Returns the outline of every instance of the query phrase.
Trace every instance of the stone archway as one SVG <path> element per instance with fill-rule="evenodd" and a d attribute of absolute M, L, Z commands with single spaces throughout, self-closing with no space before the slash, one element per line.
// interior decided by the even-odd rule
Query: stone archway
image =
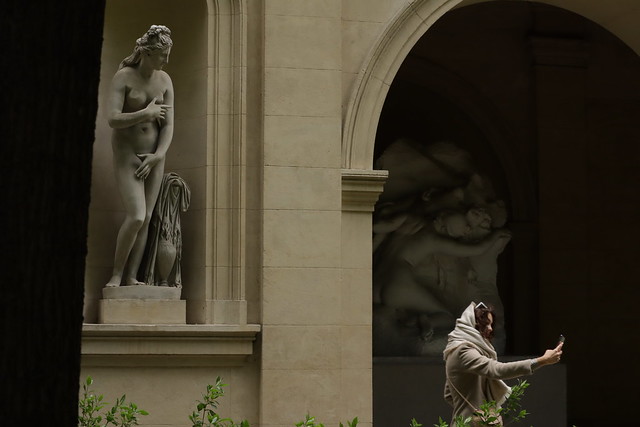
<path fill-rule="evenodd" d="M 371 169 L 374 155 L 374 143 L 382 107 L 392 82 L 401 66 L 405 61 L 412 46 L 443 14 L 457 6 L 467 5 L 472 2 L 463 2 L 453 5 L 454 2 L 441 2 L 426 1 L 413 3 L 396 16 L 396 20 L 388 28 L 370 55 L 367 68 L 361 74 L 345 119 L 343 146 L 343 164 L 345 168 L 358 169 Z M 609 6 L 587 5 L 569 1 L 562 2 L 544 1 L 546 5 L 557 6 L 573 12 L 598 24 L 619 37 L 629 47 L 637 52 L 638 40 L 630 34 L 630 20 L 625 17 L 616 21 L 612 18 L 614 6 L 619 7 L 621 3 L 615 2 Z M 626 132 L 626 127 L 630 128 L 631 119 L 637 110 L 636 104 L 629 104 L 631 108 L 620 108 L 619 114 L 611 114 L 609 126 L 614 130 L 600 133 L 598 143 L 597 152 L 605 151 L 614 152 L 613 148 L 602 149 L 602 145 L 623 146 L 618 140 L 623 138 L 620 134 Z M 564 270 L 571 270 L 564 268 L 568 264 L 562 264 L 573 256 L 573 270 L 579 270 L 587 265 L 580 265 L 579 261 L 588 263 L 591 259 L 583 248 L 571 247 L 572 254 L 562 254 L 556 259 L 551 259 L 558 254 L 561 244 L 560 239 L 555 240 L 556 247 L 546 246 L 545 262 L 548 270 L 540 273 L 552 283 L 557 283 L 548 271 L 559 271 L 561 263 Z M 607 243 L 607 238 L 600 235 L 594 238 L 582 234 L 579 238 L 584 238 L 585 246 L 591 245 L 598 250 L 605 248 L 607 255 L 595 257 L 597 267 L 614 275 L 617 281 L 624 281 L 624 275 L 612 271 L 618 263 L 614 258 L 628 259 L 629 257 L 620 250 Z M 579 299 L 579 304 L 584 308 L 584 302 L 596 301 L 605 296 L 605 291 L 597 291 L 597 279 L 588 277 L 586 292 L 591 293 L 586 296 L 581 293 L 585 289 L 576 287 L 564 290 L 568 296 Z M 586 412 L 580 403 L 580 390 L 585 386 L 584 381 L 570 378 L 573 390 L 569 405 L 575 417 Z M 552 295 L 558 290 L 542 281 L 540 298 L 546 298 L 544 310 L 554 311 L 555 307 Z M 432 14 L 425 15 L 434 19 L 429 21 L 416 13 L 417 9 L 431 5 Z M 557 227 L 552 221 L 556 212 L 552 213 L 547 206 L 545 213 L 547 220 L 545 227 Z M 579 44 L 571 45 L 560 43 L 559 48 L 577 48 L 578 56 L 573 58 L 579 60 L 581 55 Z M 615 170 L 599 167 L 597 173 L 612 173 L 616 176 L 622 175 Z M 625 199 L 627 213 L 634 212 L 633 201 Z M 543 55 L 549 52 L 543 42 L 536 47 L 542 48 L 537 52 Z M 583 337 L 576 331 L 574 345 L 578 346 Z M 566 281 L 576 280 L 571 273 L 561 278 Z M 542 337 L 550 327 L 544 326 L 539 334 L 542 342 Z M 623 10 L 619 15 L 626 13 L 633 16 L 633 11 L 628 8 Z M 598 214 L 599 210 L 591 205 L 593 215 Z M 615 217 L 624 222 L 624 213 Z M 628 131 L 629 138 L 635 133 L 634 128 Z M 594 356 L 599 352 L 584 348 Z M 554 195 L 564 197 L 564 195 L 551 191 Z M 559 237 L 548 232 L 547 237 Z M 605 139 L 613 136 L 611 144 Z M 632 177 L 638 174 L 623 172 Z M 584 140 L 597 138 L 589 135 Z M 575 228 L 584 225 L 578 221 Z M 615 304 L 624 304 L 618 298 Z M 609 322 L 610 327 L 615 328 L 614 322 Z M 631 191 L 626 185 L 626 194 Z M 574 237 L 578 235 L 573 228 Z M 575 210 L 569 207 L 567 212 Z M 594 240 L 588 242 L 587 237 Z M 626 251 L 634 251 L 628 247 Z M 444 12 L 444 7 L 450 7 Z M 584 226 L 585 231 L 590 227 Z"/>
<path fill-rule="evenodd" d="M 404 6 L 389 23 L 376 42 L 364 64 L 353 91 L 344 118 L 342 150 L 343 169 L 372 170 L 374 145 L 378 121 L 386 95 L 395 76 L 406 57 L 416 43 L 438 19 L 454 8 L 467 6 L 478 3 L 493 2 L 502 0 L 417 0 Z M 600 25 L 618 37 L 636 52 L 640 52 L 640 36 L 635 30 L 637 18 L 640 13 L 631 2 L 617 0 L 605 3 L 596 1 L 588 2 L 577 0 L 542 0 L 538 2 L 559 7 L 578 14 Z"/>
<path fill-rule="evenodd" d="M 410 50 L 435 21 L 448 11 L 460 3 L 460 0 L 421 0 L 409 4 L 399 11 L 375 44 L 357 81 L 345 116 L 343 130 L 343 168 L 348 169 L 372 169 L 375 134 L 380 113 L 388 90 L 397 72 Z"/>

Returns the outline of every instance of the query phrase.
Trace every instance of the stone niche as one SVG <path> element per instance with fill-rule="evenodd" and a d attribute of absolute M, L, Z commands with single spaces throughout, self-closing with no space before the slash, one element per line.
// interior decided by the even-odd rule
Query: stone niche
<path fill-rule="evenodd" d="M 166 25 L 172 32 L 173 45 L 169 62 L 164 69 L 172 78 L 175 94 L 175 123 L 173 140 L 166 157 L 165 173 L 175 172 L 187 183 L 191 191 L 191 203 L 187 212 L 181 212 L 182 240 L 182 295 L 146 295 L 150 289 L 119 289 L 114 292 L 129 294 L 115 299 L 152 301 L 132 323 L 187 323 L 246 324 L 246 302 L 244 298 L 244 277 L 241 273 L 244 246 L 243 199 L 238 195 L 243 186 L 244 131 L 230 131 L 241 129 L 246 65 L 245 25 L 231 25 L 246 19 L 243 2 L 220 0 L 212 1 L 142 0 L 134 2 L 123 0 L 108 0 L 106 5 L 98 111 L 93 158 L 93 168 L 85 281 L 85 302 L 84 317 L 86 323 L 128 323 L 105 317 L 105 308 L 112 313 L 129 309 L 103 295 L 103 289 L 111 274 L 117 233 L 124 216 L 124 211 L 116 185 L 112 166 L 111 131 L 107 123 L 106 98 L 111 80 L 121 60 L 132 52 L 135 42 L 152 24 Z M 159 301 L 168 302 L 157 312 Z"/>
<path fill-rule="evenodd" d="M 389 176 L 373 217 L 373 328 L 375 356 L 440 356 L 446 344 L 449 332 L 454 328 L 456 319 L 471 301 L 493 305 L 498 320 L 494 326 L 495 334 L 494 345 L 499 353 L 503 352 L 505 344 L 504 311 L 497 285 L 497 259 L 510 241 L 511 233 L 506 229 L 507 209 L 504 200 L 498 197 L 489 178 L 479 170 L 472 155 L 452 142 L 443 141 L 426 144 L 413 140 L 401 138 L 392 143 L 377 160 L 376 168 L 389 171 Z"/>

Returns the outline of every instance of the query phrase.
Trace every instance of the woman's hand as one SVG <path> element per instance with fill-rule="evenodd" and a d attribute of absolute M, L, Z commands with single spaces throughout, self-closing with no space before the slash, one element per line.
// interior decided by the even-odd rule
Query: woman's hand
<path fill-rule="evenodd" d="M 540 366 L 554 364 L 559 362 L 561 358 L 562 352 L 563 343 L 561 341 L 555 349 L 549 349 L 545 351 L 544 355 L 538 358 L 537 361 Z"/>
<path fill-rule="evenodd" d="M 157 98 L 158 97 L 154 97 L 150 103 L 149 103 L 145 109 L 149 117 L 149 121 L 158 120 L 164 120 L 166 116 L 167 110 L 172 106 L 165 104 L 156 104 Z"/>
<path fill-rule="evenodd" d="M 136 169 L 135 174 L 136 178 L 144 180 L 149 174 L 154 167 L 162 160 L 162 156 L 154 153 L 147 154 L 138 154 L 136 155 L 142 162 L 140 166 Z"/>

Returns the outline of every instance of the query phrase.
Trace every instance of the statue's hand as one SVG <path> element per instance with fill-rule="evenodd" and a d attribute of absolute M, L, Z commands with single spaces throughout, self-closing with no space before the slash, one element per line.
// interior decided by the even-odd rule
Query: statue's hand
<path fill-rule="evenodd" d="M 164 120 L 166 116 L 168 110 L 172 106 L 165 104 L 156 104 L 157 98 L 158 97 L 154 97 L 150 103 L 149 103 L 145 109 L 149 116 L 149 121 L 158 120 Z"/>
<path fill-rule="evenodd" d="M 511 232 L 506 229 L 497 229 L 490 233 L 487 237 L 484 242 L 490 246 L 492 246 L 499 242 L 506 244 L 511 238 Z"/>
<path fill-rule="evenodd" d="M 505 240 L 507 241 L 511 239 L 512 234 L 509 230 L 505 229 L 498 229 L 492 233 L 491 238 L 493 241 Z"/>
<path fill-rule="evenodd" d="M 512 234 L 509 230 L 505 229 L 498 229 L 491 234 L 489 238 L 490 244 L 490 248 L 498 253 L 502 252 L 510 240 L 512 236 Z"/>
<path fill-rule="evenodd" d="M 137 154 L 137 157 L 142 161 L 141 165 L 137 168 L 135 172 L 135 176 L 139 179 L 145 179 L 149 174 L 155 165 L 156 165 L 162 160 L 161 156 L 154 153 L 147 154 Z"/>

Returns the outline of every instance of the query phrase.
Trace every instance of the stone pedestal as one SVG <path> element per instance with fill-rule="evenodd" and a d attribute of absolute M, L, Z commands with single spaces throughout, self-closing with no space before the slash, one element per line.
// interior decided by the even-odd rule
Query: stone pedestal
<path fill-rule="evenodd" d="M 103 299 L 99 300 L 98 322 L 104 324 L 186 324 L 186 301 L 180 300 L 181 289 L 172 287 L 164 287 L 141 285 L 139 286 L 125 286 L 103 289 Z"/>

